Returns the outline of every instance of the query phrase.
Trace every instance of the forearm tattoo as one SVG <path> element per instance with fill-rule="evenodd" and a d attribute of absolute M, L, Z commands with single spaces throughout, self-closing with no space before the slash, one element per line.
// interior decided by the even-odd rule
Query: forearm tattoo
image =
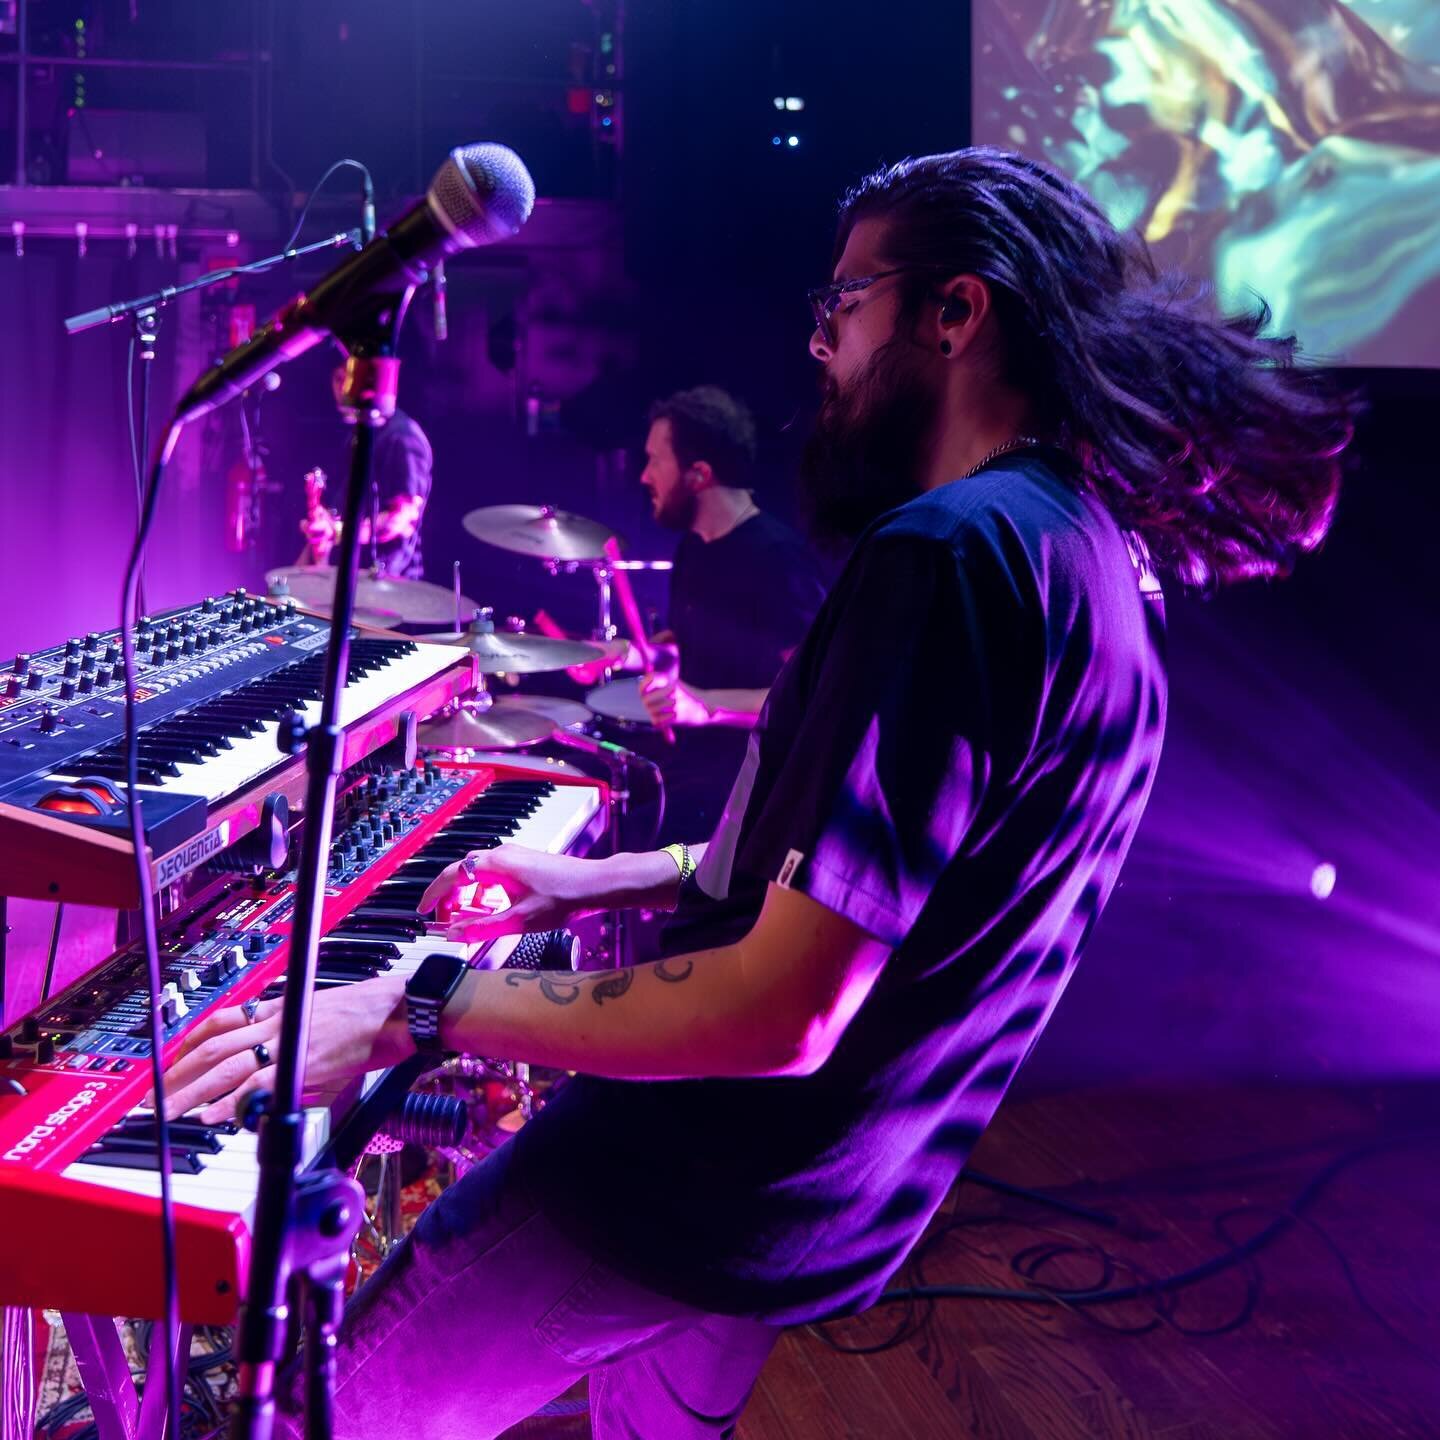
<path fill-rule="evenodd" d="M 649 971 L 658 979 L 672 985 L 688 980 L 694 969 L 694 961 L 685 957 L 670 957 L 645 966 L 590 972 L 583 974 L 510 970 L 503 972 L 507 986 L 518 988 L 536 984 L 542 996 L 553 1004 L 565 1006 L 577 1000 L 586 989 L 597 1006 L 621 998 L 631 989 L 638 972 Z"/>

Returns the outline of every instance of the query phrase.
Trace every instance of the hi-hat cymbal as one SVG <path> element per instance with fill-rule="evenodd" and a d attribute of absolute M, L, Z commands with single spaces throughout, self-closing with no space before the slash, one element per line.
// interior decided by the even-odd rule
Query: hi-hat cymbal
<path fill-rule="evenodd" d="M 483 507 L 465 514 L 462 523 L 468 534 L 484 542 L 510 551 L 548 560 L 598 560 L 603 558 L 606 541 L 612 538 L 612 532 L 603 524 L 548 506 L 513 504 Z"/>
<path fill-rule="evenodd" d="M 429 623 L 436 624 L 454 620 L 457 602 L 452 590 L 426 582 L 361 571 L 357 580 L 355 600 L 357 622 L 379 625 Z M 271 596 L 289 594 L 312 610 L 329 612 L 333 596 L 336 571 L 334 566 L 285 566 L 266 573 Z M 461 614 L 470 615 L 477 607 L 474 601 L 462 596 L 459 602 Z"/>
<path fill-rule="evenodd" d="M 479 630 L 472 627 L 460 632 L 433 632 L 412 637 L 423 642 L 452 645 L 469 650 L 477 659 L 481 673 L 490 674 L 502 673 L 519 674 L 552 671 L 605 659 L 607 651 L 603 646 L 535 635 Z"/>
<path fill-rule="evenodd" d="M 593 713 L 578 701 L 562 697 L 521 692 L 514 694 L 494 697 L 492 711 L 523 711 L 540 714 L 549 717 L 559 729 L 581 728 L 593 718 Z"/>
<path fill-rule="evenodd" d="M 552 719 L 537 712 L 513 708 L 480 710 L 465 706 L 447 714 L 443 712 L 418 726 L 417 743 L 423 747 L 446 749 L 475 749 L 506 750 L 533 744 L 554 734 L 557 727 Z"/>

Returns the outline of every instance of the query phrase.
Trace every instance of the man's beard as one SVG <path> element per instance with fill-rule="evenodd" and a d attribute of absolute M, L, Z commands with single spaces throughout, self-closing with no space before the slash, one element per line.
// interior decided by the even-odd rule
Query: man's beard
<path fill-rule="evenodd" d="M 940 390 L 925 362 L 928 357 L 910 340 L 895 338 L 876 350 L 863 370 L 842 392 L 828 377 L 822 380 L 823 399 L 799 466 L 799 500 L 801 513 L 812 535 L 819 541 L 853 540 L 876 518 L 920 493 L 922 471 L 940 411 Z"/>
<path fill-rule="evenodd" d="M 698 495 L 680 480 L 670 491 L 654 512 L 655 521 L 668 530 L 684 532 L 692 528 L 698 508 Z"/>

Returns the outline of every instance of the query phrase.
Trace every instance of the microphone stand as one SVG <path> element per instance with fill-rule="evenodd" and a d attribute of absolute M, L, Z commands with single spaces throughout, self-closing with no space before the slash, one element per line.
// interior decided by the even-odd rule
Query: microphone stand
<path fill-rule="evenodd" d="M 159 327 L 159 310 L 182 294 L 208 287 L 243 274 L 258 274 L 302 256 L 331 248 L 360 247 L 360 231 L 351 230 L 298 249 L 291 249 L 247 264 L 210 272 L 190 281 L 128 300 L 113 303 L 68 318 L 62 323 L 70 335 L 130 318 L 141 364 L 141 412 L 138 447 L 134 445 L 135 433 L 132 427 L 132 460 L 137 496 L 137 514 L 144 511 L 144 460 L 149 454 L 151 378 Z M 137 613 L 145 613 L 143 570 L 137 585 Z"/>
<path fill-rule="evenodd" d="M 305 1066 L 337 779 L 344 756 L 339 704 L 348 668 L 363 509 L 367 499 L 376 429 L 393 414 L 399 369 L 395 343 L 414 288 L 373 298 L 368 309 L 336 335 L 350 352 L 339 408 L 355 427 L 338 560 L 319 722 L 301 736 L 297 722 L 290 732 L 305 747 L 308 783 L 295 908 L 277 1053 L 275 1096 L 253 1095 L 246 1123 L 258 1113 L 259 1181 L 250 1268 L 236 1339 L 238 1390 L 231 1440 L 271 1440 L 275 1422 L 275 1384 L 288 1315 L 287 1288 L 291 1277 L 303 1278 L 306 1436 L 311 1440 L 329 1440 L 333 1433 L 334 1356 L 350 1245 L 364 1216 L 364 1192 L 348 1175 L 329 1169 L 300 1172 Z"/>
<path fill-rule="evenodd" d="M 116 302 L 64 319 L 64 329 L 72 335 L 100 326 L 114 323 L 132 314 L 159 309 L 183 294 L 214 285 L 241 275 L 262 273 L 280 265 L 322 250 L 350 247 L 358 250 L 360 246 L 360 231 L 353 229 L 302 247 L 289 249 L 263 259 L 207 273 L 192 280 L 126 301 Z"/>

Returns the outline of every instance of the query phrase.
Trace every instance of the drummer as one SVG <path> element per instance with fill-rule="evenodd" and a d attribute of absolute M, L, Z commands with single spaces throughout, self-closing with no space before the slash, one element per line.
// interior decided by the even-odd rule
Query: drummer
<path fill-rule="evenodd" d="M 756 506 L 751 487 L 756 453 L 756 429 L 749 408 L 724 390 L 708 385 L 675 393 L 651 406 L 642 480 L 658 523 L 681 533 L 670 581 L 669 629 L 654 638 L 678 647 L 679 669 L 658 668 L 642 692 L 652 721 L 675 729 L 678 744 L 652 749 L 667 778 L 667 830 L 678 836 L 708 833 L 716 822 L 765 698 L 786 657 L 799 644 L 825 593 L 816 559 L 798 532 Z"/>
<path fill-rule="evenodd" d="M 403 579 L 422 580 L 421 524 L 432 486 L 433 451 L 425 433 L 412 417 L 398 409 L 376 433 L 371 474 L 371 495 L 360 533 L 362 563 L 371 563 L 372 515 L 377 541 L 373 548 L 374 568 L 380 573 Z M 308 542 L 299 564 L 327 564 L 340 532 L 340 521 L 328 508 L 319 507 L 306 516 L 300 527 Z M 346 369 L 342 363 L 332 371 L 332 384 L 337 404 L 342 400 Z"/>

